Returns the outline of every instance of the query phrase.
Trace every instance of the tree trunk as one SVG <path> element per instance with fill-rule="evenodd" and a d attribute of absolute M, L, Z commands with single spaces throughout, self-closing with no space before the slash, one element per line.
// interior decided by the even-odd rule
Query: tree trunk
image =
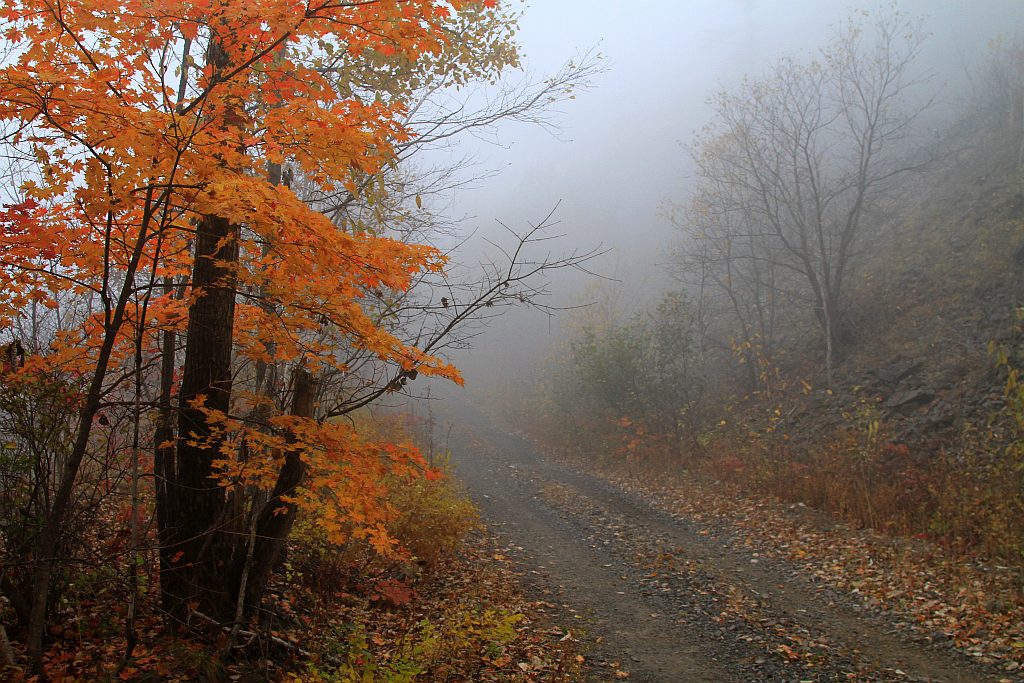
<path fill-rule="evenodd" d="M 290 533 L 296 517 L 296 504 L 280 500 L 282 496 L 292 495 L 305 479 L 307 468 L 298 451 L 292 450 L 287 453 L 270 499 L 262 509 L 256 525 L 255 543 L 245 585 L 239 587 L 239 593 L 243 592 L 246 611 L 250 613 L 258 607 L 270 576 Z M 305 368 L 299 367 L 295 372 L 292 414 L 299 417 L 312 417 L 316 388 L 314 380 Z"/>
<path fill-rule="evenodd" d="M 826 388 L 832 391 L 834 378 L 834 346 L 835 338 L 834 321 L 832 307 L 830 299 L 826 297 L 822 301 L 823 327 L 826 349 L 825 355 L 826 367 Z"/>
<path fill-rule="evenodd" d="M 211 424 L 206 409 L 228 413 L 232 386 L 232 353 L 236 279 L 234 269 L 238 259 L 238 227 L 222 217 L 205 216 L 197 227 L 193 273 L 193 302 L 190 308 L 179 402 L 178 433 L 173 461 L 165 464 L 165 508 L 162 513 L 164 535 L 161 539 L 162 594 L 173 628 L 187 619 L 190 603 L 213 618 L 230 618 L 234 597 L 225 585 L 231 558 L 224 553 L 223 536 L 214 532 L 226 521 L 223 517 L 225 494 L 214 478 L 213 460 L 220 457 L 221 438 Z"/>
<path fill-rule="evenodd" d="M 60 469 L 60 477 L 48 518 L 44 521 L 35 553 L 31 593 L 28 597 L 31 602 L 26 647 L 33 673 L 42 673 L 42 655 L 51 583 L 63 534 L 63 526 L 71 510 L 77 477 L 89 447 L 93 421 L 99 409 L 107 371 L 118 334 L 124 321 L 126 307 L 131 297 L 134 282 L 148 234 L 153 205 L 151 190 L 147 197 L 141 226 L 117 297 L 113 302 L 105 301 L 106 320 L 103 341 L 98 351 L 95 368 L 82 404 L 74 445 Z"/>
<path fill-rule="evenodd" d="M 172 401 L 174 378 L 176 342 L 177 334 L 172 330 L 163 331 L 162 338 L 160 384 L 158 403 L 158 414 L 154 434 L 155 449 L 154 456 L 154 482 L 156 505 L 156 520 L 158 537 L 162 542 L 168 538 L 169 520 L 177 518 L 173 508 L 173 498 L 169 495 L 168 484 L 175 479 L 174 470 L 174 458 L 175 416 Z M 160 552 L 160 575 L 164 576 L 170 571 L 171 567 L 167 560 L 169 556 Z M 165 295 L 170 295 L 173 290 L 173 281 L 168 277 L 164 282 Z M 165 611 L 170 612 L 171 606 L 166 600 L 168 593 L 163 593 Z"/>

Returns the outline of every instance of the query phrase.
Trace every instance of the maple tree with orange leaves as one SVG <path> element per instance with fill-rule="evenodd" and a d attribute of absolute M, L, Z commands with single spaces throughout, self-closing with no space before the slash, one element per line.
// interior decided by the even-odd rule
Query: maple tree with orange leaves
<path fill-rule="evenodd" d="M 0 328 L 25 339 L 29 353 L 4 367 L 4 382 L 27 391 L 56 376 L 74 422 L 49 482 L 53 492 L 29 547 L 19 616 L 27 621 L 29 653 L 37 669 L 66 524 L 100 439 L 130 454 L 133 511 L 138 505 L 140 480 L 154 481 L 164 607 L 172 627 L 186 624 L 195 611 L 226 624 L 237 623 L 256 606 L 299 507 L 308 507 L 335 541 L 350 533 L 369 540 L 382 552 L 397 552 L 384 527 L 390 511 L 381 482 L 385 475 L 418 476 L 431 471 L 415 447 L 367 441 L 348 423 L 334 419 L 423 374 L 461 382 L 457 369 L 429 350 L 479 307 L 525 294 L 508 289 L 553 264 L 547 261 L 501 273 L 464 307 L 436 306 L 446 317 L 427 343 L 408 343 L 387 323 L 379 302 L 399 300 L 421 277 L 443 274 L 447 259 L 438 249 L 389 236 L 386 230 L 333 220 L 295 193 L 292 178 L 301 178 L 305 193 L 380 201 L 370 180 L 390 168 L 416 135 L 409 127 L 408 95 L 431 73 L 446 74 L 454 82 L 493 78 L 518 57 L 500 27 L 509 17 L 495 0 L 312 0 L 77 0 L 17 0 L 1 9 L 5 55 L 0 72 L 0 133 L 11 160 L 13 201 L 0 212 Z M 349 402 L 326 394 L 319 377 L 358 377 L 351 360 L 368 357 L 392 371 Z M 122 433 L 100 428 L 116 415 L 129 418 Z M 452 47 L 467 27 L 486 37 Z"/>

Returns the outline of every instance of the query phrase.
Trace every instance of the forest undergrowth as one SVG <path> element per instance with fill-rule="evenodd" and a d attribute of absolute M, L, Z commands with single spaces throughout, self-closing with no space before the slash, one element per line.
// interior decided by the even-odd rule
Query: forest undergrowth
<path fill-rule="evenodd" d="M 330 542 L 319 526 L 300 519 L 258 617 L 233 627 L 220 625 L 195 612 L 187 633 L 172 637 L 163 625 L 157 572 L 142 575 L 134 629 L 137 637 L 130 647 L 126 636 L 129 555 L 122 553 L 120 561 L 80 568 L 55 613 L 53 626 L 49 629 L 43 677 L 30 675 L 23 653 L 14 653 L 15 663 L 0 670 L 0 681 L 269 681 L 346 683 L 352 681 L 576 681 L 583 659 L 571 634 L 556 625 L 544 605 L 523 596 L 512 568 L 479 520 L 475 507 L 439 456 L 434 463 L 440 474 L 431 478 L 395 478 L 387 483 L 392 513 L 387 531 L 399 543 L 392 553 L 383 554 L 365 539 L 353 538 L 341 545 Z M 126 539 L 104 538 L 102 530 L 115 522 L 116 509 L 102 509 L 90 532 L 97 551 L 113 550 Z M 369 429 L 403 441 L 406 416 L 392 417 Z"/>

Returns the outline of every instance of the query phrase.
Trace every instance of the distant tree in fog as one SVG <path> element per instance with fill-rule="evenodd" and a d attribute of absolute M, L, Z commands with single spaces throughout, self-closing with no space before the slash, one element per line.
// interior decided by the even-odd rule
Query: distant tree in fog
<path fill-rule="evenodd" d="M 918 167 L 906 158 L 913 124 L 926 105 L 912 102 L 918 83 L 911 70 L 923 40 L 919 22 L 896 12 L 873 17 L 857 16 L 844 25 L 818 59 L 805 63 L 789 58 L 778 61 L 763 78 L 746 81 L 735 91 L 723 91 L 710 98 L 716 119 L 696 139 L 692 152 L 697 165 L 698 185 L 691 202 L 675 219 L 687 238 L 681 259 L 689 280 L 702 286 L 702 302 L 710 287 L 739 330 L 736 341 L 763 354 L 771 354 L 779 299 L 811 306 L 824 340 L 826 372 L 831 385 L 835 347 L 845 337 L 845 287 L 865 233 L 871 228 L 864 218 L 874 202 L 902 175 Z"/>

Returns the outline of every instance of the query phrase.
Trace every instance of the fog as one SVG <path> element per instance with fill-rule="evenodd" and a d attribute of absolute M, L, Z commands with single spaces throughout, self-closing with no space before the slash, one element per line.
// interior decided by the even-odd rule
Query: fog
<path fill-rule="evenodd" d="M 538 79 L 585 53 L 600 54 L 603 71 L 577 98 L 561 104 L 552 119 L 558 130 L 516 122 L 500 125 L 491 137 L 462 139 L 451 155 L 471 155 L 477 162 L 473 172 L 494 171 L 490 176 L 450 195 L 445 210 L 471 237 L 458 258 L 465 263 L 497 254 L 488 241 L 508 241 L 498 222 L 520 230 L 555 210 L 557 242 L 546 246 L 556 253 L 600 247 L 606 252 L 589 265 L 606 279 L 601 286 L 619 288 L 622 306 L 641 305 L 669 283 L 664 267 L 673 237 L 665 207 L 685 200 L 690 176 L 686 144 L 709 119 L 707 98 L 716 91 L 736 85 L 744 75 L 757 76 L 782 55 L 811 56 L 827 42 L 834 28 L 856 11 L 879 10 L 836 0 L 689 0 L 649 0 L 631 3 L 562 0 L 524 4 L 519 37 L 527 77 Z M 971 72 L 986 56 L 988 41 L 1019 29 L 1024 13 L 1020 0 L 920 0 L 895 3 L 899 10 L 922 17 L 928 38 L 917 71 L 930 79 L 939 113 L 970 96 Z M 474 341 L 474 348 L 453 355 L 471 389 L 512 373 L 522 377 L 547 350 L 566 317 L 525 307 L 496 318 Z M 596 278 L 556 277 L 551 284 L 552 294 L 544 303 L 556 307 L 578 305 L 593 299 Z"/>

